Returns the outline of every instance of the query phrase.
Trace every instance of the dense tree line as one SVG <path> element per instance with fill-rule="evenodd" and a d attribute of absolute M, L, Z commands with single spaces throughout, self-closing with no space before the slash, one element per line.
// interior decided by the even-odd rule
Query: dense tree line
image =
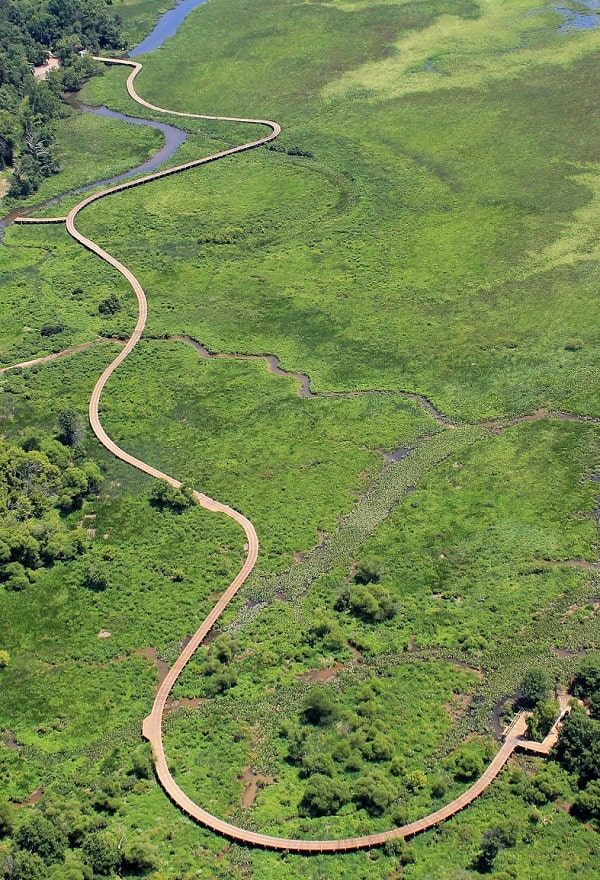
<path fill-rule="evenodd" d="M 86 459 L 81 444 L 83 436 L 83 418 L 77 413 L 66 411 L 59 418 L 58 438 L 30 436 L 20 445 L 0 441 L 0 585 L 9 590 L 18 591 L 25 589 L 35 577 L 35 571 L 56 561 L 72 559 L 83 553 L 88 544 L 85 532 L 78 528 L 71 528 L 60 514 L 67 513 L 80 507 L 85 497 L 98 491 L 103 480 L 98 465 Z"/>
<path fill-rule="evenodd" d="M 147 790 L 152 771 L 148 750 L 143 746 L 122 760 L 118 751 L 114 751 L 104 760 L 100 769 L 88 777 L 84 775 L 76 785 L 65 783 L 45 792 L 40 805 L 31 811 L 18 810 L 7 801 L 0 799 L 0 877 L 4 880 L 89 880 L 107 877 L 145 877 L 157 866 L 157 852 L 147 835 L 140 833 L 124 834 L 121 826 L 112 819 L 126 802 Z"/>
<path fill-rule="evenodd" d="M 96 65 L 87 52 L 121 48 L 122 43 L 118 17 L 111 14 L 110 7 L 112 0 L 0 0 L 0 168 L 12 168 L 9 195 L 16 197 L 29 195 L 37 189 L 42 179 L 58 171 L 58 164 L 53 153 L 52 122 L 64 112 L 60 97 L 65 91 L 78 89 L 83 80 L 94 72 Z M 32 71 L 33 67 L 45 63 L 51 52 L 59 59 L 61 67 L 49 72 L 46 80 L 36 80 Z"/>
<path fill-rule="evenodd" d="M 578 706 L 573 709 L 562 725 L 554 756 L 566 770 L 574 776 L 579 791 L 573 803 L 572 811 L 585 820 L 591 820 L 600 828 L 600 658 L 592 655 L 583 662 L 575 678 L 571 689 L 575 696 L 583 700 L 587 710 Z"/>

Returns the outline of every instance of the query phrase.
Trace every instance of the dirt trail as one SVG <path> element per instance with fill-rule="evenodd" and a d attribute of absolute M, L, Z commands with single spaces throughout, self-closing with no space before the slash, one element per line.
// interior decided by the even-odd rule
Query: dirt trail
<path fill-rule="evenodd" d="M 97 344 L 108 341 L 107 339 L 98 339 L 68 348 L 60 352 L 51 354 L 26 361 L 21 362 L 0 368 L 0 375 L 12 370 L 20 368 L 27 368 L 33 366 L 50 362 L 88 349 Z"/>

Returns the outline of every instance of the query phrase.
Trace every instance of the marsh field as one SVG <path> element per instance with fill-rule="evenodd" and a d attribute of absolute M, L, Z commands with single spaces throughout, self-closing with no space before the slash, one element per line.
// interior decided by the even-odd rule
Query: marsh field
<path fill-rule="evenodd" d="M 123 449 L 247 515 L 257 529 L 262 551 L 255 571 L 175 687 L 164 724 L 167 758 L 178 783 L 199 805 L 237 825 L 284 837 L 335 838 L 382 831 L 431 813 L 463 792 L 497 752 L 501 728 L 511 717 L 525 671 L 542 667 L 558 692 L 566 688 L 583 656 L 597 656 L 600 642 L 600 323 L 598 319 L 600 188 L 600 29 L 570 27 L 584 6 L 572 0 L 563 11 L 528 0 L 330 0 L 324 2 L 212 0 L 194 11 L 163 47 L 145 56 L 135 88 L 148 102 L 179 111 L 278 120 L 283 134 L 269 145 L 115 195 L 89 207 L 78 218 L 79 229 L 132 269 L 146 291 L 150 310 L 144 338 L 105 388 L 100 412 L 107 431 Z M 570 813 L 577 782 L 551 759 L 516 756 L 482 797 L 452 820 L 404 844 L 351 854 L 307 857 L 240 847 L 192 823 L 172 805 L 155 781 L 139 727 L 150 710 L 158 678 L 239 570 L 245 537 L 234 523 L 197 507 L 163 503 L 150 479 L 112 458 L 83 426 L 93 385 L 136 323 L 136 299 L 120 275 L 70 239 L 63 226 L 7 226 L 0 246 L 0 465 L 15 446 L 42 450 L 56 464 L 61 413 L 80 418 L 74 465 L 98 464 L 103 483 L 55 510 L 54 531 L 80 535 L 78 549 L 45 556 L 15 588 L 0 587 L 0 801 L 9 801 L 15 833 L 36 813 L 71 829 L 67 846 L 30 877 L 53 880 L 143 876 L 153 880 L 397 880 L 598 878 L 599 827 Z M 55 129 L 63 172 L 43 182 L 31 205 L 136 166 L 162 145 L 157 131 L 73 111 Z M 189 136 L 169 164 L 188 161 L 256 136 L 242 124 L 181 120 Z M 86 84 L 79 97 L 137 117 L 146 112 L 126 94 L 125 70 L 114 67 Z M 168 0 L 113 0 L 131 47 L 148 32 Z M 479 857 L 486 832 L 501 828 L 504 841 L 487 873 Z M 88 344 L 70 355 L 24 369 L 2 368 Z M 40 211 L 60 217 L 82 197 L 70 196 Z M 85 847 L 91 833 L 107 858 Z M 279 358 L 280 373 L 266 369 L 269 354 Z M 0 858 L 10 851 L 0 823 Z"/>

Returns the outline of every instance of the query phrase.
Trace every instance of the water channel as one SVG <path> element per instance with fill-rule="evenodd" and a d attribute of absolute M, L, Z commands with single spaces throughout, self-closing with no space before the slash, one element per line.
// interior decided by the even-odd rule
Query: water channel
<path fill-rule="evenodd" d="M 153 30 L 144 40 L 128 53 L 130 59 L 155 50 L 161 47 L 166 39 L 174 35 L 185 18 L 196 8 L 208 0 L 178 0 L 176 5 L 162 15 Z"/>
<path fill-rule="evenodd" d="M 0 220 L 0 236 L 16 216 L 30 214 L 42 207 L 56 203 L 66 196 L 85 191 L 98 186 L 107 186 L 142 173 L 149 173 L 157 169 L 159 165 L 171 157 L 186 138 L 185 132 L 173 126 L 145 119 L 127 116 L 104 107 L 93 107 L 79 102 L 74 94 L 65 96 L 66 102 L 75 109 L 137 125 L 146 125 L 162 131 L 165 137 L 165 145 L 144 163 L 124 173 L 74 189 L 37 205 L 26 208 L 16 208 Z M 167 39 L 175 34 L 181 24 L 191 12 L 208 0 L 177 0 L 176 5 L 161 16 L 151 33 L 127 54 L 132 58 L 159 49 Z M 573 30 L 589 30 L 600 26 L 600 0 L 580 0 L 578 11 L 558 5 L 551 7 L 563 16 L 563 21 L 559 29 L 560 33 L 567 34 Z"/>
<path fill-rule="evenodd" d="M 164 146 L 143 163 L 126 172 L 73 189 L 33 206 L 15 208 L 0 220 L 0 238 L 3 234 L 5 229 L 16 217 L 29 215 L 43 207 L 58 203 L 65 197 L 101 186 L 105 187 L 140 174 L 150 173 L 170 158 L 186 139 L 186 133 L 177 127 L 163 123 L 141 118 L 128 116 L 103 106 L 98 107 L 87 105 L 78 100 L 76 93 L 69 93 L 64 96 L 65 102 L 76 110 L 122 121 L 131 124 L 148 126 L 161 131 L 165 138 Z M 192 11 L 207 0 L 179 0 L 175 6 L 162 15 L 151 33 L 137 46 L 128 53 L 130 58 L 160 48 L 166 39 L 174 35 L 182 22 Z"/>
<path fill-rule="evenodd" d="M 560 5 L 553 6 L 554 10 L 563 16 L 563 21 L 559 29 L 560 33 L 567 34 L 573 30 L 591 30 L 600 27 L 600 0 L 579 0 L 577 5 L 580 7 L 577 11 Z"/>

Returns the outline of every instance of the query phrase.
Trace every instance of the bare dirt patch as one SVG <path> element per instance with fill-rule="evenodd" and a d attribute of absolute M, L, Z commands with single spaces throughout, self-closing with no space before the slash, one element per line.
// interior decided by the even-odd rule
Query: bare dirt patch
<path fill-rule="evenodd" d="M 245 785 L 241 800 L 242 806 L 247 808 L 253 805 L 256 799 L 259 790 L 265 786 L 274 782 L 273 778 L 256 772 L 253 767 L 248 767 L 244 772 L 242 779 Z"/>
<path fill-rule="evenodd" d="M 308 683 L 325 682 L 329 681 L 335 677 L 339 671 L 344 668 L 344 663 L 338 662 L 332 667 L 327 667 L 309 670 L 309 671 L 298 676 L 298 680 L 303 681 Z"/>
<path fill-rule="evenodd" d="M 58 69 L 60 66 L 60 62 L 58 58 L 50 57 L 45 64 L 34 67 L 33 72 L 34 77 L 38 80 L 44 80 L 52 69 Z"/>
<path fill-rule="evenodd" d="M 42 799 L 43 795 L 43 788 L 40 786 L 33 791 L 22 803 L 25 805 L 33 805 L 37 803 Z"/>
<path fill-rule="evenodd" d="M 158 659 L 156 648 L 152 647 L 149 647 L 144 649 L 140 649 L 135 652 L 136 655 L 145 657 L 155 665 L 159 675 L 159 679 L 157 685 L 157 689 L 158 689 L 166 677 L 169 671 L 169 667 L 167 663 L 159 658 Z"/>
<path fill-rule="evenodd" d="M 0 745 L 8 748 L 14 750 L 19 750 L 19 745 L 15 736 L 13 732 L 9 730 L 2 730 L 0 733 Z"/>

